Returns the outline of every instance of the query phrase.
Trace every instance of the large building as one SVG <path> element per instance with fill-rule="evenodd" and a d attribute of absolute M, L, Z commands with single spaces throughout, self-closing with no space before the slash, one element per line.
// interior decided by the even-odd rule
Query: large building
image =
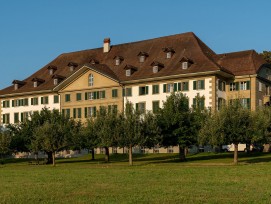
<path fill-rule="evenodd" d="M 10 86 L 0 91 L 1 109 L 1 124 L 16 123 L 22 121 L 34 111 L 39 111 L 44 107 L 59 110 L 71 117 L 83 120 L 91 116 L 95 116 L 97 110 L 103 105 L 111 110 L 123 111 L 125 102 L 129 101 L 133 103 L 136 109 L 142 111 L 149 110 L 155 112 L 162 107 L 163 103 L 171 92 L 180 91 L 189 97 L 190 107 L 194 104 L 196 95 L 203 96 L 200 101 L 202 106 L 218 109 L 225 101 L 240 98 L 244 106 L 254 110 L 259 106 L 270 103 L 271 69 L 259 55 L 253 50 L 230 53 L 217 54 L 206 45 L 192 32 L 136 42 L 116 45 L 110 45 L 110 39 L 105 39 L 103 47 L 94 49 L 62 54 L 32 75 L 24 80 L 14 80 Z"/>

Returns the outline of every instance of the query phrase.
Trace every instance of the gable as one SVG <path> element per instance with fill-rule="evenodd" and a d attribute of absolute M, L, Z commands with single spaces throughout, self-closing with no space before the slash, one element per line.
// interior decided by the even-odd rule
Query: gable
<path fill-rule="evenodd" d="M 99 73 L 92 70 L 88 70 L 79 76 L 71 82 L 65 87 L 61 90 L 61 92 L 65 91 L 84 90 L 92 89 L 96 89 L 104 87 L 110 87 L 119 86 L 119 83 Z M 92 73 L 93 77 L 93 86 L 89 86 L 89 77 Z"/>

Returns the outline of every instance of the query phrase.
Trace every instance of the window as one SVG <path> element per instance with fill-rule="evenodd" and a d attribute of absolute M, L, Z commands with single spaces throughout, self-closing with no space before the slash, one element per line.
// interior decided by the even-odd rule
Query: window
<path fill-rule="evenodd" d="M 85 95 L 85 100 L 93 100 L 94 99 L 94 95 L 93 92 L 86 92 Z"/>
<path fill-rule="evenodd" d="M 66 117 L 70 118 L 70 109 L 62 109 L 62 115 L 66 116 Z"/>
<path fill-rule="evenodd" d="M 30 112 L 22 112 L 21 115 L 21 122 L 25 122 L 28 118 L 30 114 Z"/>
<path fill-rule="evenodd" d="M 220 80 L 218 80 L 218 89 L 221 91 L 225 91 L 225 87 L 226 83 L 224 81 Z"/>
<path fill-rule="evenodd" d="M 250 90 L 250 81 L 243 81 L 241 82 L 240 83 L 240 90 Z"/>
<path fill-rule="evenodd" d="M 139 55 L 139 60 L 142 64 L 145 60 L 146 56 L 145 55 L 141 55 L 140 57 Z"/>
<path fill-rule="evenodd" d="M 239 83 L 238 82 L 236 83 L 232 82 L 231 84 L 230 82 L 230 91 L 238 91 L 239 89 Z"/>
<path fill-rule="evenodd" d="M 201 90 L 205 89 L 205 81 L 203 80 L 199 80 L 197 81 L 193 81 L 193 90 Z"/>
<path fill-rule="evenodd" d="M 126 76 L 131 76 L 131 69 L 127 69 L 126 72 Z"/>
<path fill-rule="evenodd" d="M 152 94 L 159 94 L 159 85 L 152 85 Z"/>
<path fill-rule="evenodd" d="M 120 59 L 118 58 L 116 58 L 115 63 L 116 66 L 120 65 Z"/>
<path fill-rule="evenodd" d="M 145 102 L 139 102 L 141 103 L 136 103 L 136 111 L 137 111 L 142 114 L 143 113 L 145 113 L 145 109 L 146 111 L 145 106 Z"/>
<path fill-rule="evenodd" d="M 3 114 L 3 124 L 9 124 L 10 122 L 10 114 Z"/>
<path fill-rule="evenodd" d="M 19 123 L 19 113 L 14 113 L 14 123 Z"/>
<path fill-rule="evenodd" d="M 10 101 L 9 100 L 7 101 L 3 101 L 3 108 L 9 108 L 10 106 Z"/>
<path fill-rule="evenodd" d="M 98 91 L 97 94 L 97 99 L 101 98 L 99 99 L 105 99 L 106 95 L 105 96 L 105 91 Z"/>
<path fill-rule="evenodd" d="M 38 101 L 38 97 L 34 97 L 36 98 L 31 98 L 31 105 L 38 105 L 39 104 Z"/>
<path fill-rule="evenodd" d="M 54 101 L 55 105 L 57 103 L 59 103 L 59 96 L 58 95 L 54 95 Z"/>
<path fill-rule="evenodd" d="M 36 81 L 34 81 L 33 86 L 36 87 L 38 86 L 38 82 Z"/>
<path fill-rule="evenodd" d="M 152 107 L 153 113 L 158 113 L 160 108 L 159 105 L 159 101 L 153 101 L 152 103 Z"/>
<path fill-rule="evenodd" d="M 259 91 L 262 91 L 262 84 L 263 83 L 259 82 Z"/>
<path fill-rule="evenodd" d="M 178 91 L 178 88 L 181 88 L 179 87 L 178 86 L 178 83 L 171 83 L 169 84 L 163 84 L 163 92 L 165 93 L 169 93 L 174 91 Z"/>
<path fill-rule="evenodd" d="M 65 94 L 65 102 L 70 102 L 71 101 L 70 94 Z"/>
<path fill-rule="evenodd" d="M 182 69 L 187 69 L 188 67 L 188 62 L 182 62 Z"/>
<path fill-rule="evenodd" d="M 85 118 L 94 117 L 96 117 L 96 107 L 85 107 Z"/>
<path fill-rule="evenodd" d="M 93 74 L 91 74 L 89 75 L 88 84 L 89 86 L 93 86 L 94 84 L 94 79 Z"/>
<path fill-rule="evenodd" d="M 157 66 L 153 66 L 153 73 L 158 73 L 159 69 L 159 67 Z"/>
<path fill-rule="evenodd" d="M 113 154 L 117 154 L 117 147 L 112 147 L 112 152 Z"/>
<path fill-rule="evenodd" d="M 205 99 L 202 97 L 196 97 L 194 98 L 193 99 L 193 108 L 200 108 L 198 109 L 203 110 L 205 106 Z"/>
<path fill-rule="evenodd" d="M 178 85 L 178 89 L 176 90 L 181 91 L 188 91 L 189 89 L 189 82 L 187 81 L 185 82 L 179 82 Z"/>
<path fill-rule="evenodd" d="M 242 98 L 241 101 L 242 106 L 246 108 L 250 109 L 250 104 L 251 106 L 250 102 L 250 98 Z"/>
<path fill-rule="evenodd" d="M 172 52 L 167 52 L 166 54 L 166 58 L 169 59 L 172 57 Z"/>
<path fill-rule="evenodd" d="M 148 95 L 148 86 L 141 86 L 143 87 L 139 87 L 139 95 Z"/>
<path fill-rule="evenodd" d="M 82 117 L 81 114 L 81 108 L 74 108 L 73 111 L 73 118 L 81 118 Z"/>
<path fill-rule="evenodd" d="M 58 78 L 55 78 L 54 81 L 54 85 L 57 85 L 58 83 Z"/>
<path fill-rule="evenodd" d="M 170 145 L 167 149 L 167 153 L 174 153 L 173 147 L 171 146 Z"/>
<path fill-rule="evenodd" d="M 117 98 L 118 96 L 118 90 L 117 89 L 113 89 L 112 92 L 112 98 Z"/>
<path fill-rule="evenodd" d="M 81 101 L 82 99 L 82 94 L 80 93 L 76 93 L 76 99 L 77 101 Z"/>
<path fill-rule="evenodd" d="M 48 104 L 49 103 L 48 98 L 48 96 L 44 97 L 41 97 L 41 104 Z"/>
<path fill-rule="evenodd" d="M 124 88 L 123 91 L 123 97 L 127 96 L 125 97 L 131 97 L 132 95 L 132 88 Z"/>
<path fill-rule="evenodd" d="M 18 84 L 14 84 L 14 90 L 16 90 L 20 87 L 19 86 Z"/>
<path fill-rule="evenodd" d="M 222 110 L 220 109 L 226 104 L 226 100 L 224 98 L 220 98 L 219 96 L 218 101 L 218 110 Z"/>

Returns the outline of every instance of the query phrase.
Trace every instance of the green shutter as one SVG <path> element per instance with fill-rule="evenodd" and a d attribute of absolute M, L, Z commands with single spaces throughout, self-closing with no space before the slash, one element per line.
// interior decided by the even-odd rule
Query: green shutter
<path fill-rule="evenodd" d="M 178 91 L 179 91 L 183 90 L 181 88 L 181 82 L 179 82 L 178 85 Z"/>
<path fill-rule="evenodd" d="M 107 97 L 105 95 L 105 91 L 102 91 L 101 94 L 102 94 L 102 98 L 103 98 Z"/>
<path fill-rule="evenodd" d="M 166 93 L 166 84 L 163 84 L 163 93 Z"/>
<path fill-rule="evenodd" d="M 175 83 L 174 84 L 174 92 L 179 91 L 177 89 L 177 85 L 179 84 Z"/>
<path fill-rule="evenodd" d="M 136 103 L 136 111 L 138 111 L 138 103 Z"/>
<path fill-rule="evenodd" d="M 200 82 L 200 87 L 201 89 L 205 89 L 205 82 L 206 81 L 202 80 Z"/>
<path fill-rule="evenodd" d="M 3 101 L 3 107 L 6 108 L 6 101 Z"/>
<path fill-rule="evenodd" d="M 65 109 L 62 109 L 62 114 L 64 117 L 65 113 Z"/>
<path fill-rule="evenodd" d="M 78 108 L 77 110 L 78 118 L 81 118 L 81 108 Z"/>
<path fill-rule="evenodd" d="M 247 87 L 246 86 L 247 89 L 245 90 L 250 90 L 250 81 L 245 82 L 247 83 L 246 85 Z"/>
<path fill-rule="evenodd" d="M 27 106 L 28 106 L 28 98 L 25 98 L 24 101 L 24 105 Z"/>
<path fill-rule="evenodd" d="M 48 97 L 49 96 L 45 97 L 45 104 L 48 104 L 49 101 L 47 100 L 49 100 Z"/>
<path fill-rule="evenodd" d="M 239 89 L 239 82 L 235 82 L 235 87 L 237 92 Z"/>
<path fill-rule="evenodd" d="M 70 109 L 66 109 L 67 117 L 70 118 Z"/>
<path fill-rule="evenodd" d="M 146 93 L 144 94 L 148 95 L 149 86 L 146 86 Z"/>
<path fill-rule="evenodd" d="M 14 100 L 12 100 L 12 107 L 14 107 Z"/>
<path fill-rule="evenodd" d="M 24 115 L 25 114 L 21 113 L 21 122 L 25 121 L 24 120 Z"/>
<path fill-rule="evenodd" d="M 93 107 L 93 116 L 96 117 L 96 107 Z"/>
<path fill-rule="evenodd" d="M 115 94 L 115 90 L 113 88 L 112 90 L 112 98 L 116 97 Z"/>
<path fill-rule="evenodd" d="M 122 91 L 122 96 L 125 97 L 125 88 L 123 88 Z"/>
<path fill-rule="evenodd" d="M 250 98 L 247 98 L 247 108 L 250 109 L 251 109 L 251 102 Z"/>
<path fill-rule="evenodd" d="M 88 117 L 87 108 L 86 106 L 84 109 L 85 113 L 84 111 L 85 117 L 86 119 Z"/>
<path fill-rule="evenodd" d="M 85 92 L 85 100 L 88 100 L 88 92 Z"/>
<path fill-rule="evenodd" d="M 203 98 L 201 99 L 200 100 L 200 109 L 203 110 L 204 108 L 205 103 L 205 99 Z"/>
<path fill-rule="evenodd" d="M 41 98 L 41 104 L 45 103 L 44 102 L 44 98 L 42 96 Z"/>
<path fill-rule="evenodd" d="M 193 90 L 197 90 L 197 81 L 193 81 Z"/>
<path fill-rule="evenodd" d="M 76 108 L 73 108 L 73 118 L 76 118 Z"/>

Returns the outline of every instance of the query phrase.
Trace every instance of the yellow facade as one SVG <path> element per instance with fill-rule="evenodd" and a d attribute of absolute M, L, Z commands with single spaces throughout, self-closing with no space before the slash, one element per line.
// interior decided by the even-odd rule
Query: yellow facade
<path fill-rule="evenodd" d="M 99 111 L 99 108 L 103 106 L 112 110 L 115 108 L 119 111 L 123 111 L 123 105 L 122 88 L 118 82 L 92 70 L 88 70 L 78 77 L 72 81 L 62 89 L 59 92 L 61 100 L 61 109 L 64 114 L 69 115 L 73 118 L 77 119 L 81 119 L 83 121 L 87 118 L 91 117 L 93 113 L 89 113 L 92 111 Z M 93 78 L 93 83 L 91 86 L 89 83 L 89 79 L 92 74 Z"/>

